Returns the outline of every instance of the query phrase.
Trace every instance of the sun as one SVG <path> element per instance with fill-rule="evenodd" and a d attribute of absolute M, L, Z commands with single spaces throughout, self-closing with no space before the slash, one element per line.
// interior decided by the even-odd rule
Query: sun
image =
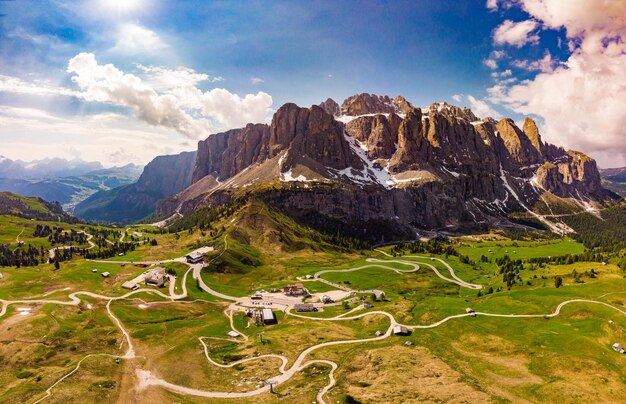
<path fill-rule="evenodd" d="M 122 14 L 128 14 L 138 10 L 142 8 L 144 4 L 144 0 L 99 0 L 102 8 Z"/>

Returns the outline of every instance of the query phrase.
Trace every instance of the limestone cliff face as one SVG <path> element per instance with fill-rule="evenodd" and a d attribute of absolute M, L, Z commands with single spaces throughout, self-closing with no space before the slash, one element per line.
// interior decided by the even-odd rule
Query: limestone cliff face
<path fill-rule="evenodd" d="M 367 145 L 370 157 L 374 159 L 388 159 L 394 154 L 398 140 L 399 128 L 402 120 L 396 113 L 392 113 L 387 116 L 381 114 L 372 116 L 361 116 L 349 122 L 345 125 L 346 132 L 352 137 Z"/>
<path fill-rule="evenodd" d="M 330 115 L 335 116 L 340 116 L 341 114 L 341 108 L 337 102 L 330 98 L 329 98 L 318 105 L 324 110 L 324 111 Z"/>
<path fill-rule="evenodd" d="M 207 175 L 213 175 L 217 179 L 230 178 L 261 158 L 260 152 L 269 135 L 269 127 L 264 124 L 249 124 L 244 128 L 231 130 L 226 132 L 210 136 L 205 140 L 199 142 L 197 155 L 192 176 L 192 182 L 196 182 Z"/>
<path fill-rule="evenodd" d="M 512 159 L 518 163 L 527 166 L 540 162 L 540 151 L 533 144 L 527 135 L 516 126 L 512 119 L 506 118 L 497 123 L 496 128 L 506 147 Z M 534 139 L 537 141 L 540 139 Z"/>
<path fill-rule="evenodd" d="M 413 106 L 403 97 L 397 96 L 394 100 L 387 96 L 381 96 L 364 93 L 349 97 L 341 104 L 341 110 L 344 115 L 349 115 L 354 116 L 370 114 L 401 113 L 407 113 L 413 109 Z"/>
<path fill-rule="evenodd" d="M 521 130 L 510 118 L 497 122 L 490 118 L 478 119 L 471 110 L 437 102 L 423 109 L 415 108 L 405 98 L 358 94 L 345 100 L 340 107 L 331 98 L 316 106 L 303 108 L 293 104 L 285 104 L 277 110 L 270 125 L 256 124 L 214 135 L 200 142 L 192 178 L 193 187 L 168 202 L 169 209 L 176 204 L 186 213 L 206 203 L 225 203 L 229 189 L 243 188 L 260 179 L 284 182 L 280 190 L 263 192 L 264 198 L 300 220 L 345 220 L 360 225 L 365 221 L 393 223 L 403 229 L 452 227 L 501 222 L 508 212 L 534 206 L 542 192 L 548 191 L 560 197 L 599 200 L 606 198 L 595 161 L 584 154 L 563 149 L 543 142 L 535 121 L 527 118 Z M 201 184 L 210 184 L 203 194 Z"/>

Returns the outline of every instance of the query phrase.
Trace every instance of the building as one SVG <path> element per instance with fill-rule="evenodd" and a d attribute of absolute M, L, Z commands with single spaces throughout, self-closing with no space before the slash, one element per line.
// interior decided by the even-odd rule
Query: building
<path fill-rule="evenodd" d="M 466 313 L 473 317 L 476 317 L 476 315 L 475 311 L 471 308 L 466 308 Z"/>
<path fill-rule="evenodd" d="M 286 295 L 291 296 L 303 296 L 308 294 L 307 290 L 304 287 L 302 283 L 297 283 L 299 284 L 285 286 L 283 290 Z"/>
<path fill-rule="evenodd" d="M 263 298 L 263 297 L 260 293 L 256 293 L 250 296 L 252 297 L 249 297 L 253 300 L 262 300 Z"/>
<path fill-rule="evenodd" d="M 239 336 L 240 334 L 238 332 L 232 331 L 230 331 L 226 334 L 229 336 L 235 338 Z"/>
<path fill-rule="evenodd" d="M 374 306 L 371 303 L 366 301 L 366 302 L 363 303 L 363 307 L 366 309 L 372 308 Z"/>
<path fill-rule="evenodd" d="M 296 303 L 294 306 L 294 310 L 297 312 L 315 312 L 319 310 L 313 305 L 314 304 L 309 303 Z"/>
<path fill-rule="evenodd" d="M 375 296 L 376 300 L 380 300 L 385 298 L 386 295 L 384 291 L 380 290 L 374 290 L 373 292 Z"/>
<path fill-rule="evenodd" d="M 156 267 L 147 272 L 144 278 L 144 284 L 152 286 L 163 287 L 168 280 L 169 282 L 169 277 L 167 276 L 165 268 L 160 267 Z"/>
<path fill-rule="evenodd" d="M 378 330 L 377 332 L 376 330 L 376 334 L 375 332 L 376 337 L 380 337 L 384 335 L 384 333 L 382 331 Z"/>
<path fill-rule="evenodd" d="M 110 273 L 108 272 L 104 272 L 100 275 L 105 278 L 106 278 L 110 277 Z"/>
<path fill-rule="evenodd" d="M 327 295 L 323 295 L 321 298 L 322 303 L 327 304 L 333 303 L 333 301 L 331 297 Z"/>
<path fill-rule="evenodd" d="M 122 284 L 122 288 L 130 290 L 135 290 L 139 288 L 140 286 L 135 283 L 131 281 L 127 281 Z"/>
<path fill-rule="evenodd" d="M 614 350 L 619 353 L 624 354 L 625 352 L 624 348 L 617 342 L 612 345 L 613 350 Z"/>
<path fill-rule="evenodd" d="M 276 324 L 277 320 L 272 310 L 268 308 L 264 308 L 263 310 L 262 308 L 262 316 L 264 324 Z"/>
<path fill-rule="evenodd" d="M 98 271 L 98 269 L 92 269 L 93 274 L 94 273 L 97 273 Z"/>
<path fill-rule="evenodd" d="M 196 251 L 187 255 L 186 258 L 187 262 L 191 264 L 195 264 L 203 262 L 203 258 L 204 259 L 202 254 Z"/>
<path fill-rule="evenodd" d="M 408 329 L 404 326 L 396 325 L 393 329 L 394 334 L 397 335 L 408 335 L 409 333 Z"/>

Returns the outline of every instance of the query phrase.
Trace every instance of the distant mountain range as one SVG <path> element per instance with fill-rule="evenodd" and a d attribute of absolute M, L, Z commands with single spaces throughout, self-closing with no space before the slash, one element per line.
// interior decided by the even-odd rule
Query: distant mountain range
<path fill-rule="evenodd" d="M 60 158 L 49 158 L 27 162 L 20 160 L 12 160 L 0 155 L 0 178 L 15 179 L 38 179 L 62 177 L 77 176 L 83 175 L 91 172 L 104 169 L 101 163 L 97 162 L 87 162 L 80 159 L 69 160 Z"/>
<path fill-rule="evenodd" d="M 113 223 L 123 224 L 140 220 L 154 212 L 158 201 L 177 193 L 189 186 L 191 182 L 191 178 L 196 157 L 196 152 L 184 152 L 177 155 L 165 156 L 158 156 L 145 167 L 137 182 L 108 190 L 103 190 L 94 194 L 77 204 L 73 213 L 82 219 L 96 222 Z"/>
<path fill-rule="evenodd" d="M 626 167 L 619 168 L 601 169 L 600 172 L 602 179 L 603 186 L 612 191 L 617 193 L 622 196 L 626 198 Z"/>
<path fill-rule="evenodd" d="M 521 129 L 510 119 L 478 118 L 471 110 L 443 103 L 417 108 L 404 98 L 360 94 L 347 98 L 341 105 L 330 99 L 308 109 L 287 103 L 277 110 L 270 125 L 254 124 L 213 135 L 198 143 L 197 152 L 158 158 L 148 165 L 137 183 L 94 195 L 79 205 L 74 213 L 83 219 L 119 222 L 138 220 L 153 211 L 161 218 L 186 216 L 205 206 L 223 205 L 242 198 L 255 198 L 291 217 L 299 223 L 330 233 L 343 232 L 349 236 L 377 242 L 413 238 L 424 232 L 483 230 L 491 228 L 525 228 L 529 225 L 542 227 L 558 233 L 573 231 L 553 210 L 568 205 L 567 211 L 596 211 L 617 198 L 615 194 L 603 188 L 596 162 L 584 153 L 565 149 L 543 142 L 534 121 L 527 117 Z M 521 212 L 524 219 L 512 219 L 514 212 Z"/>
<path fill-rule="evenodd" d="M 65 211 L 72 213 L 76 204 L 98 191 L 107 190 L 135 182 L 141 174 L 143 167 L 131 164 L 121 167 L 103 168 L 101 164 L 96 162 L 85 162 L 81 160 L 47 159 L 28 163 L 1 158 L 0 163 L 0 191 L 7 191 L 22 195 L 38 197 L 48 201 L 55 201 L 60 203 Z"/>

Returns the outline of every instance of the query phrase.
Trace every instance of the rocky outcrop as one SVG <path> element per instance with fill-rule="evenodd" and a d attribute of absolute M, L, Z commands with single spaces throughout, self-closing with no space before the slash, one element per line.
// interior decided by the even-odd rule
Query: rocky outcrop
<path fill-rule="evenodd" d="M 198 142 L 198 150 L 192 177 L 193 183 L 210 174 L 219 179 L 229 178 L 260 159 L 262 148 L 266 145 L 269 134 L 269 126 L 264 124 L 249 124 L 244 128 L 236 129 L 210 136 L 206 140 Z"/>
<path fill-rule="evenodd" d="M 512 119 L 506 118 L 497 123 L 496 128 L 506 147 L 512 159 L 521 165 L 528 166 L 540 162 L 540 154 L 538 149 L 533 144 L 527 135 L 517 127 Z"/>
<path fill-rule="evenodd" d="M 535 121 L 528 117 L 526 117 L 523 126 L 523 131 L 524 133 L 530 141 L 533 147 L 537 150 L 540 155 L 542 155 L 544 147 Z"/>
<path fill-rule="evenodd" d="M 340 116 L 341 114 L 341 108 L 337 102 L 330 98 L 326 100 L 319 104 L 319 107 L 323 109 L 327 114 L 334 116 Z"/>
<path fill-rule="evenodd" d="M 341 108 L 342 114 L 347 115 L 356 116 L 370 114 L 407 113 L 414 108 L 407 100 L 400 96 L 398 96 L 393 100 L 387 96 L 381 96 L 365 93 L 351 96 L 342 103 Z"/>
<path fill-rule="evenodd" d="M 359 117 L 349 122 L 345 126 L 346 132 L 352 137 L 366 144 L 369 156 L 373 159 L 389 159 L 394 154 L 398 140 L 398 133 L 402 120 L 398 115 L 392 113 L 387 116 L 384 115 L 364 116 Z"/>
<path fill-rule="evenodd" d="M 361 93 L 342 102 L 341 116 L 337 116 L 337 105 L 330 99 L 317 106 L 303 108 L 287 103 L 277 110 L 270 125 L 257 124 L 214 135 L 200 142 L 193 177 L 195 185 L 167 203 L 170 210 L 175 206 L 187 213 L 206 203 L 222 204 L 237 190 L 257 181 L 281 181 L 282 187 L 269 187 L 261 192 L 268 202 L 302 221 L 313 223 L 327 220 L 367 230 L 371 224 L 391 223 L 403 232 L 408 229 L 464 227 L 506 222 L 508 213 L 534 206 L 542 192 L 548 191 L 560 197 L 599 200 L 606 198 L 595 162 L 581 153 L 570 152 L 543 142 L 535 122 L 527 118 L 522 131 L 510 118 L 497 122 L 490 118 L 478 119 L 471 110 L 442 103 L 434 103 L 422 111 L 401 97 L 392 98 Z"/>

